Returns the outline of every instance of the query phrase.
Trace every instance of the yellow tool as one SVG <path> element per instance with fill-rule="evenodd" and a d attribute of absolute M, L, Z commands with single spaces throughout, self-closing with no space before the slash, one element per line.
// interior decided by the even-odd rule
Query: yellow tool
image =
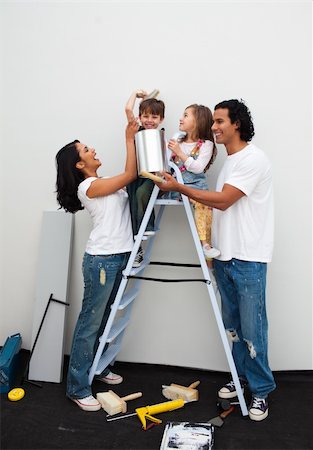
<path fill-rule="evenodd" d="M 165 402 L 159 404 L 143 407 L 137 408 L 135 413 L 128 414 L 121 416 L 113 418 L 107 418 L 107 421 L 111 421 L 121 419 L 132 416 L 137 415 L 141 422 L 145 431 L 147 428 L 146 421 L 147 419 L 155 423 L 162 423 L 161 420 L 153 416 L 153 414 L 158 414 L 164 412 L 171 411 L 183 407 L 185 403 L 189 403 L 181 399 Z"/>
<path fill-rule="evenodd" d="M 138 408 L 135 410 L 143 426 L 143 429 L 146 430 L 146 418 L 153 422 L 158 423 L 162 423 L 162 421 L 152 416 L 154 414 L 158 414 L 164 412 L 171 411 L 183 407 L 186 402 L 182 399 L 178 399 L 172 401 L 160 403 L 155 405 Z"/>
<path fill-rule="evenodd" d="M 10 391 L 8 394 L 8 399 L 11 401 L 16 401 L 20 400 L 25 396 L 25 392 L 24 389 L 20 388 L 15 388 L 11 390 Z"/>

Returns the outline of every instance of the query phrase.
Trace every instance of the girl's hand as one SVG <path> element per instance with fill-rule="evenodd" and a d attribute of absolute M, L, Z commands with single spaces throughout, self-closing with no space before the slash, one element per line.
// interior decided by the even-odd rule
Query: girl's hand
<path fill-rule="evenodd" d="M 180 156 L 182 153 L 181 147 L 180 146 L 176 140 L 172 139 L 170 139 L 168 144 L 168 148 L 174 153 L 178 156 Z"/>
<path fill-rule="evenodd" d="M 134 140 L 135 135 L 137 132 L 139 128 L 139 125 L 137 119 L 134 118 L 132 121 L 128 122 L 126 129 L 126 140 Z"/>

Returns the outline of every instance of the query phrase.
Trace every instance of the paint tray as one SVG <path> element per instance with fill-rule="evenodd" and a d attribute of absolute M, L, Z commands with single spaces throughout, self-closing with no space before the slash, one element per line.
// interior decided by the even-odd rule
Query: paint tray
<path fill-rule="evenodd" d="M 214 426 L 207 422 L 200 423 L 194 422 L 168 422 L 165 428 L 160 448 L 160 450 L 180 449 L 197 450 L 212 450 L 214 443 Z"/>

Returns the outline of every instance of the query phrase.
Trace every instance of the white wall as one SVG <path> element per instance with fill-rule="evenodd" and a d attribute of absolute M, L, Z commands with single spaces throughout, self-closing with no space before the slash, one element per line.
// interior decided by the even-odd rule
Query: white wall
<path fill-rule="evenodd" d="M 312 57 L 311 28 L 311 1 L 231 2 L 128 2 L 2 1 L 0 6 L 2 55 L 1 102 L 1 262 L 2 268 L 0 345 L 10 333 L 22 333 L 24 348 L 30 349 L 42 210 L 56 210 L 54 157 L 58 149 L 75 137 L 95 147 L 103 162 L 100 175 L 114 174 L 123 169 L 124 155 L 125 102 L 133 89 L 140 88 L 151 90 L 158 87 L 166 104 L 165 128 L 169 136 L 177 130 L 178 120 L 185 106 L 197 101 L 213 108 L 218 101 L 231 98 L 243 98 L 252 111 L 256 132 L 254 142 L 266 151 L 273 163 L 276 207 L 276 235 L 274 257 L 268 271 L 268 311 L 270 327 L 270 360 L 273 370 L 312 369 L 312 271 L 311 98 Z M 227 370 L 227 364 L 205 287 L 185 284 L 177 285 L 145 284 L 134 307 L 131 325 L 127 329 L 119 360 L 170 364 L 216 370 Z M 166 212 L 153 255 L 154 260 L 185 262 L 198 262 L 183 213 L 178 207 Z M 69 352 L 74 325 L 80 308 L 82 293 L 81 259 L 91 223 L 84 211 L 75 216 L 75 232 L 65 352 Z M 219 156 L 210 173 L 210 187 L 214 186 L 216 175 L 225 156 L 225 148 L 219 148 Z M 194 276 L 198 271 L 171 269 L 171 276 Z M 164 277 L 165 269 L 148 269 L 146 274 Z"/>

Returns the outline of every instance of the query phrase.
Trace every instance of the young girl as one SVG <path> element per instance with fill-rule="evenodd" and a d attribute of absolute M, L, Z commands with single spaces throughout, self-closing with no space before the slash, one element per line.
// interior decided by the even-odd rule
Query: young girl
<path fill-rule="evenodd" d="M 99 178 L 96 171 L 101 165 L 94 149 L 90 148 L 76 140 L 62 148 L 56 155 L 57 171 L 57 180 L 56 184 L 57 200 L 61 207 L 70 213 L 74 213 L 84 208 L 91 214 L 93 225 L 87 244 L 83 260 L 84 292 L 82 307 L 75 329 L 69 363 L 66 395 L 82 409 L 88 411 L 98 411 L 102 406 L 93 396 L 88 379 L 88 375 L 99 343 L 99 338 L 103 332 L 122 277 L 122 272 L 126 266 L 128 258 L 133 246 L 133 238 L 127 193 L 122 188 L 136 178 L 137 172 L 134 137 L 138 129 L 137 121 L 133 120 L 126 128 L 126 136 L 127 158 L 124 172 L 110 178 Z M 106 368 L 98 379 L 108 384 L 120 384 L 124 379 Z"/>
<path fill-rule="evenodd" d="M 185 184 L 198 189 L 204 190 L 208 189 L 205 173 L 213 162 L 216 156 L 217 151 L 215 146 L 211 127 L 213 123 L 212 113 L 208 107 L 201 105 L 193 104 L 186 108 L 180 122 L 179 130 L 185 133 L 185 136 L 177 141 L 173 139 L 170 140 L 168 146 L 172 153 L 172 160 L 179 166 Z M 194 208 L 195 222 L 205 257 L 209 260 L 219 255 L 220 251 L 211 246 L 211 230 L 212 212 L 211 208 L 197 202 L 192 201 Z M 179 193 L 171 193 L 171 198 L 175 198 L 179 197 Z"/>

